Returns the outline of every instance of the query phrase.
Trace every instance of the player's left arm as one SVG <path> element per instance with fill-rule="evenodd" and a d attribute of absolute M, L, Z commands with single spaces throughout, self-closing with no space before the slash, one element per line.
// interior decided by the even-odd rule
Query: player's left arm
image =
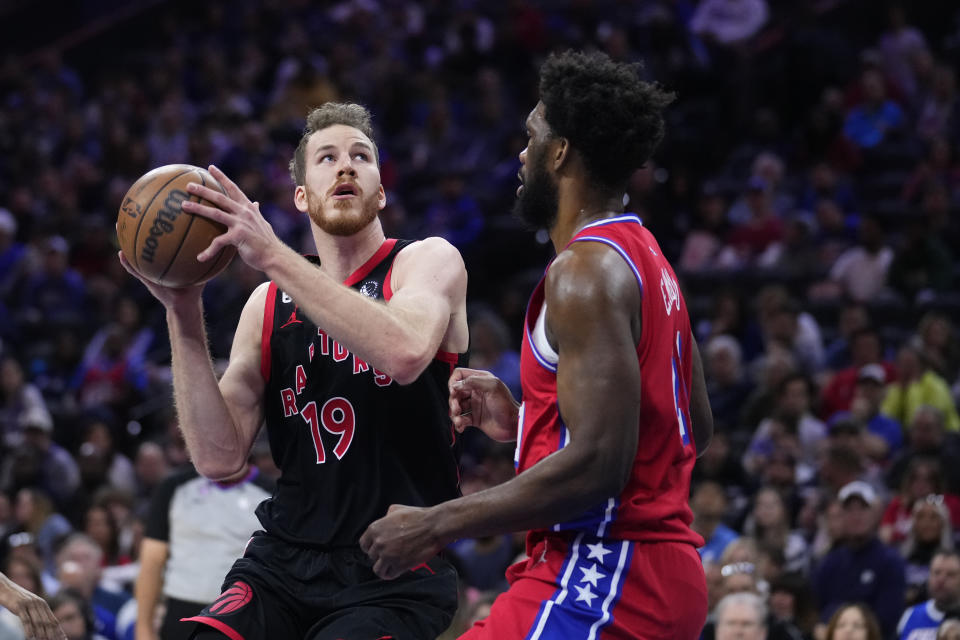
<path fill-rule="evenodd" d="M 713 416 L 706 387 L 703 365 L 696 339 L 691 335 L 690 340 L 692 352 L 692 373 L 690 407 L 690 416 L 693 429 L 694 441 L 698 457 L 702 456 L 709 446 L 712 439 L 714 425 Z"/>
<path fill-rule="evenodd" d="M 446 544 L 461 537 L 483 536 L 552 525 L 576 516 L 622 491 L 630 476 L 637 449 L 640 402 L 640 369 L 635 349 L 640 335 L 641 292 L 632 271 L 618 254 L 601 244 L 579 242 L 561 254 L 551 267 L 546 284 L 548 336 L 559 354 L 557 380 L 560 411 L 570 435 L 569 444 L 504 484 L 426 509 L 394 506 L 386 517 L 372 524 L 361 538 L 361 546 L 373 560 L 375 572 L 389 579 L 430 558 Z"/>

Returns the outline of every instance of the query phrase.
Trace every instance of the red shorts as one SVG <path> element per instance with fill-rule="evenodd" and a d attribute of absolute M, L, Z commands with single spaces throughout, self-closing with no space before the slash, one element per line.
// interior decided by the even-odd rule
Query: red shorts
<path fill-rule="evenodd" d="M 702 631 L 708 608 L 705 578 L 700 559 L 694 547 L 684 543 L 640 543 L 591 537 L 581 533 L 574 538 L 548 537 L 535 544 L 530 558 L 510 567 L 506 572 L 510 588 L 496 599 L 487 618 L 477 623 L 460 638 L 470 640 L 550 640 L 645 639 L 696 640 Z"/>

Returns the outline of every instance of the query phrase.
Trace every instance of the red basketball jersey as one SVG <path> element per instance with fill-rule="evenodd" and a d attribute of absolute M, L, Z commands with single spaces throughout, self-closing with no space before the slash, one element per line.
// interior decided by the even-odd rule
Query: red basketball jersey
<path fill-rule="evenodd" d="M 642 333 L 636 352 L 641 372 L 640 413 L 638 425 L 638 446 L 630 478 L 620 495 L 612 496 L 574 519 L 540 532 L 574 530 L 602 537 L 649 542 L 672 541 L 702 546 L 703 539 L 689 528 L 693 517 L 688 502 L 691 473 L 696 457 L 689 415 L 690 390 L 692 370 L 691 331 L 687 309 L 674 273 L 655 240 L 636 215 L 628 214 L 591 223 L 579 231 L 570 242 L 601 242 L 620 254 L 634 273 L 642 296 Z M 519 474 L 569 443 L 570 436 L 559 410 L 556 375 L 559 359 L 547 342 L 543 328 L 544 292 L 544 277 L 534 291 L 527 310 L 521 356 L 523 401 L 520 412 L 515 462 Z"/>

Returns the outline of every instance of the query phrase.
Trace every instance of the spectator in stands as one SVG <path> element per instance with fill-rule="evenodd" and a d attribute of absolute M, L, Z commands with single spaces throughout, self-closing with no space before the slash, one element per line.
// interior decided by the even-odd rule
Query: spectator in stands
<path fill-rule="evenodd" d="M 808 544 L 802 535 L 792 529 L 790 514 L 780 493 L 772 487 L 763 487 L 755 494 L 753 508 L 744 525 L 744 533 L 754 538 L 760 545 L 782 550 L 784 558 L 784 569 L 789 572 L 798 572 L 804 574 L 809 570 L 810 561 Z"/>
<path fill-rule="evenodd" d="M 887 97 L 883 76 L 878 70 L 866 69 L 861 76 L 861 83 L 864 101 L 850 110 L 844 124 L 844 134 L 857 146 L 864 149 L 875 148 L 905 125 L 905 114 L 897 103 Z"/>
<path fill-rule="evenodd" d="M 0 357 L 0 433 L 2 437 L 0 447 L 14 447 L 20 444 L 23 436 L 21 426 L 27 418 L 51 420 L 48 409 L 40 391 L 32 384 L 27 381 L 22 367 L 18 360 L 11 356 Z"/>
<path fill-rule="evenodd" d="M 722 191 L 716 183 L 706 182 L 703 186 L 695 208 L 695 218 L 692 229 L 686 234 L 680 256 L 679 265 L 683 271 L 704 272 L 714 267 L 715 261 L 723 246 L 730 228 L 726 217 L 726 201 Z"/>
<path fill-rule="evenodd" d="M 718 482 L 708 481 L 701 482 L 694 488 L 691 499 L 691 507 L 694 518 L 691 527 L 705 539 L 705 545 L 698 550 L 704 565 L 717 563 L 729 545 L 739 537 L 737 533 L 722 522 L 727 512 L 727 499 L 723 488 Z"/>
<path fill-rule="evenodd" d="M 714 415 L 715 427 L 718 431 L 733 431 L 739 428 L 739 413 L 751 390 L 751 385 L 747 382 L 742 361 L 742 350 L 737 340 L 728 335 L 716 335 L 709 340 L 703 350 L 704 358 L 703 362 L 710 405 Z"/>
<path fill-rule="evenodd" d="M 90 603 L 94 614 L 94 629 L 108 638 L 125 639 L 134 627 L 136 606 L 129 593 L 109 591 L 100 584 L 102 574 L 103 558 L 102 552 L 98 544 L 83 533 L 74 533 L 64 542 L 57 554 L 57 576 L 63 589 L 74 590 Z"/>
<path fill-rule="evenodd" d="M 719 266 L 738 268 L 751 266 L 754 260 L 771 245 L 782 240 L 784 233 L 783 223 L 777 216 L 772 207 L 770 186 L 765 179 L 757 176 L 749 179 L 744 193 L 750 217 L 732 228 L 726 240 L 727 250 L 718 257 Z"/>
<path fill-rule="evenodd" d="M 24 276 L 24 271 L 26 263 L 27 251 L 26 246 L 16 240 L 18 224 L 12 213 L 4 208 L 0 208 L 0 300 L 5 300 Z M 4 326 L 0 324 L 0 334 L 3 333 Z"/>
<path fill-rule="evenodd" d="M 102 635 L 99 628 L 89 601 L 74 589 L 64 589 L 50 599 L 50 606 L 68 640 L 106 640 L 117 639 L 114 633 Z"/>
<path fill-rule="evenodd" d="M 716 606 L 716 640 L 765 640 L 767 636 L 767 609 L 759 595 L 746 592 L 739 592 L 725 596 Z"/>
<path fill-rule="evenodd" d="M 119 539 L 120 533 L 119 526 L 115 520 L 112 512 L 104 505 L 95 503 L 87 509 L 84 518 L 83 532 L 98 544 L 102 552 L 102 562 L 104 567 L 121 565 L 130 563 L 130 558 L 121 552 Z"/>
<path fill-rule="evenodd" d="M 906 224 L 906 232 L 905 237 L 896 253 L 888 273 L 888 280 L 891 286 L 910 301 L 918 299 L 923 300 L 935 294 L 949 289 L 953 278 L 953 256 L 944 242 L 930 231 L 931 220 L 919 219 L 911 219 Z"/>
<path fill-rule="evenodd" d="M 846 604 L 837 609 L 828 622 L 824 636 L 825 640 L 881 640 L 885 637 L 881 632 L 881 628 L 875 615 L 868 607 L 861 604 Z"/>
<path fill-rule="evenodd" d="M 869 364 L 862 367 L 858 373 L 857 380 L 849 411 L 840 411 L 831 416 L 828 424 L 833 425 L 841 421 L 852 421 L 865 428 L 864 440 L 865 452 L 873 461 L 880 462 L 888 460 L 891 456 L 897 454 L 903 445 L 903 429 L 898 421 L 880 412 L 881 405 L 885 392 L 886 371 L 880 364 Z"/>
<path fill-rule="evenodd" d="M 815 296 L 832 298 L 845 297 L 858 302 L 874 302 L 880 297 L 886 286 L 887 273 L 894 256 L 893 250 L 885 244 L 884 232 L 879 219 L 873 216 L 862 216 L 860 220 L 858 245 L 847 250 L 840 255 L 830 270 L 829 281 L 816 289 Z"/>
<path fill-rule="evenodd" d="M 960 619 L 954 617 L 947 618 L 937 627 L 936 634 L 936 640 L 960 640 Z"/>
<path fill-rule="evenodd" d="M 884 375 L 884 384 L 896 378 L 896 371 L 893 365 L 883 361 L 883 348 L 881 336 L 875 328 L 865 327 L 854 332 L 850 337 L 850 349 L 851 365 L 835 373 L 824 387 L 821 395 L 820 416 L 826 419 L 841 411 L 848 411 L 851 407 L 861 373 L 867 365 L 881 365 Z M 869 371 L 874 378 L 878 377 L 876 370 L 871 368 Z"/>
<path fill-rule="evenodd" d="M 939 463 L 939 468 L 943 478 L 943 491 L 956 494 L 960 489 L 960 470 L 957 469 L 956 460 L 960 459 L 960 437 L 955 433 L 947 433 L 944 426 L 943 413 L 934 407 L 924 406 L 915 412 L 913 420 L 906 431 L 908 446 L 893 462 L 887 475 L 887 486 L 899 487 L 905 473 L 914 459 L 928 457 Z"/>
<path fill-rule="evenodd" d="M 934 555 L 929 565 L 928 599 L 909 608 L 904 612 L 899 622 L 897 630 L 900 640 L 919 640 L 936 631 L 948 612 L 957 610 L 960 605 L 960 557 L 955 550 L 939 550 Z"/>
<path fill-rule="evenodd" d="M 33 411 L 21 419 L 20 425 L 23 432 L 23 442 L 13 450 L 0 466 L 0 484 L 7 490 L 17 490 L 23 487 L 37 487 L 51 497 L 56 507 L 69 513 L 70 501 L 76 493 L 80 485 L 80 477 L 78 465 L 69 453 L 53 441 L 53 424 L 49 414 L 37 411 Z"/>
<path fill-rule="evenodd" d="M 956 74 L 952 65 L 946 64 L 939 64 L 934 67 L 933 83 L 930 90 L 921 94 L 919 110 L 916 127 L 918 136 L 923 140 L 930 141 L 941 137 L 950 140 L 955 140 L 960 130 L 960 99 L 957 94 L 956 79 Z"/>
<path fill-rule="evenodd" d="M 761 461 L 767 457 L 775 450 L 784 449 L 796 455 L 799 462 L 808 468 L 800 474 L 802 480 L 812 478 L 816 464 L 820 443 L 824 441 L 827 434 L 825 424 L 813 416 L 810 410 L 811 402 L 811 382 L 805 375 L 797 373 L 788 376 L 781 382 L 778 388 L 776 404 L 770 416 L 759 424 L 744 457 L 744 467 L 751 473 L 757 471 L 761 466 Z"/>
<path fill-rule="evenodd" d="M 926 357 L 917 345 L 905 344 L 900 348 L 897 358 L 897 367 L 898 379 L 887 386 L 885 398 L 881 406 L 881 412 L 906 425 L 911 425 L 916 412 L 922 406 L 931 406 L 943 413 L 944 426 L 948 431 L 960 431 L 960 417 L 946 381 L 932 370 Z"/>
<path fill-rule="evenodd" d="M 723 46 L 733 46 L 738 45 L 755 36 L 767 21 L 769 14 L 769 9 L 765 0 L 704 0 L 697 7 L 688 26 L 692 33 L 705 39 Z"/>
<path fill-rule="evenodd" d="M 942 495 L 927 495 L 923 499 L 915 501 L 911 513 L 910 525 L 906 539 L 900 548 L 901 555 L 906 562 L 905 573 L 907 587 L 906 598 L 907 605 L 912 605 L 923 599 L 924 591 L 929 577 L 930 565 L 936 552 L 941 549 L 950 550 L 954 548 L 952 527 L 950 521 L 950 515 Z"/>
<path fill-rule="evenodd" d="M 923 455 L 919 455 L 911 459 L 902 478 L 900 489 L 889 502 L 884 512 L 878 535 L 883 542 L 894 545 L 901 545 L 905 542 L 910 531 L 914 506 L 929 496 L 943 496 L 944 502 L 950 513 L 950 522 L 956 528 L 960 523 L 960 498 L 945 491 L 941 465 L 936 458 Z"/>
<path fill-rule="evenodd" d="M 27 279 L 20 301 L 26 325 L 31 329 L 30 335 L 42 335 L 59 326 L 74 326 L 81 325 L 88 320 L 85 316 L 87 309 L 87 294 L 86 285 L 81 275 L 68 264 L 69 245 L 62 236 L 51 236 L 43 244 L 42 262 L 40 270 L 30 275 Z"/>
<path fill-rule="evenodd" d="M 885 636 L 891 635 L 902 610 L 905 586 L 903 561 L 896 552 L 878 540 L 875 533 L 878 498 L 873 488 L 865 482 L 857 481 L 844 486 L 837 495 L 843 506 L 844 522 L 844 538 L 842 543 L 826 555 L 817 571 L 814 582 L 816 592 L 820 599 L 821 621 L 828 621 L 845 602 L 855 601 L 863 603 L 877 613 L 881 629 Z"/>
<path fill-rule="evenodd" d="M 930 311 L 921 318 L 915 339 L 921 352 L 933 371 L 948 381 L 955 379 L 960 368 L 960 341 L 957 337 L 956 329 L 948 316 L 942 312 Z"/>
<path fill-rule="evenodd" d="M 818 372 L 822 367 L 824 360 L 824 350 L 821 330 L 816 320 L 809 312 L 800 309 L 797 303 L 782 285 L 769 285 L 761 289 L 756 298 L 757 311 L 766 349 L 770 349 L 773 344 L 788 350 L 795 359 L 798 367 L 810 374 Z"/>
<path fill-rule="evenodd" d="M 137 451 L 134 466 L 137 482 L 137 499 L 148 500 L 155 489 L 170 471 L 169 466 L 163 448 L 155 442 L 148 441 L 141 444 Z"/>

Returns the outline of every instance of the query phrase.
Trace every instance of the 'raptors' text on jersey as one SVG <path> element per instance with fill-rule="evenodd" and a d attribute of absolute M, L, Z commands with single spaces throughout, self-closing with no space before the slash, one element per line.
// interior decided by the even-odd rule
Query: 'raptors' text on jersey
<path fill-rule="evenodd" d="M 620 254 L 634 273 L 642 298 L 642 334 L 636 350 L 641 372 L 640 410 L 637 451 L 629 480 L 620 495 L 611 497 L 570 521 L 553 525 L 552 531 L 576 530 L 595 536 L 649 542 L 688 542 L 700 547 L 704 541 L 689 527 L 693 517 L 688 505 L 690 473 L 696 457 L 689 415 L 692 368 L 691 333 L 687 310 L 674 273 L 655 240 L 635 215 L 625 215 L 588 224 L 573 237 L 572 242 L 601 242 Z M 559 410 L 556 376 L 559 358 L 547 341 L 544 323 L 549 311 L 544 299 L 544 278 L 533 292 L 526 315 L 521 357 L 523 401 L 520 411 L 516 456 L 517 472 L 521 472 L 568 444 L 570 436 Z"/>
<path fill-rule="evenodd" d="M 262 503 L 256 512 L 266 531 L 292 543 L 326 547 L 354 546 L 369 523 L 385 514 L 390 504 L 428 506 L 459 496 L 456 439 L 448 416 L 447 381 L 454 366 L 465 364 L 465 354 L 440 353 L 412 384 L 402 386 L 351 352 L 302 314 L 295 300 L 271 283 L 265 307 L 262 349 L 262 373 L 266 382 L 264 411 L 272 455 L 282 474 L 273 497 Z M 378 301 L 391 299 L 390 270 L 397 253 L 411 241 L 389 240 L 343 283 Z"/>

